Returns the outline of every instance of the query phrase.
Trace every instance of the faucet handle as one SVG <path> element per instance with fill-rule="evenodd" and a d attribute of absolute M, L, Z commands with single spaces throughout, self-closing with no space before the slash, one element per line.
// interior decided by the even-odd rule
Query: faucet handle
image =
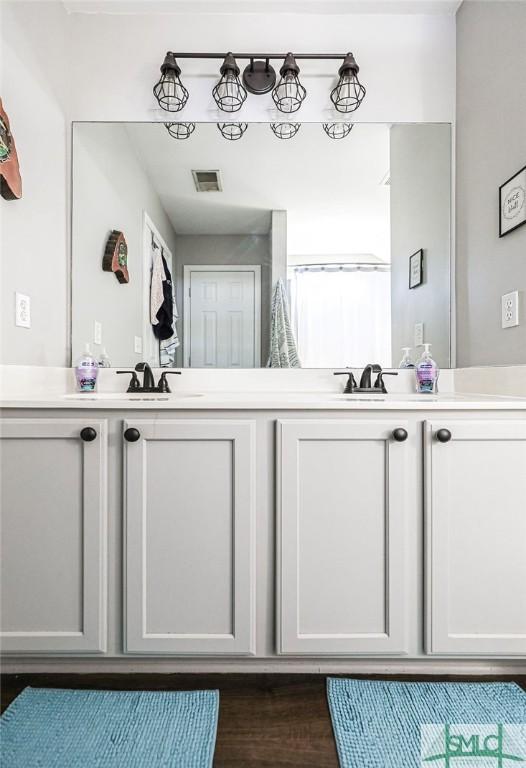
<path fill-rule="evenodd" d="M 352 371 L 343 371 L 339 372 L 334 372 L 333 376 L 334 375 L 348 375 L 348 380 L 345 386 L 344 390 L 344 394 L 350 394 L 356 389 L 357 385 L 354 375 Z"/>
<path fill-rule="evenodd" d="M 380 389 L 382 393 L 388 393 L 382 376 L 388 375 L 397 376 L 399 372 L 380 371 L 378 374 L 374 384 L 374 389 Z"/>
<path fill-rule="evenodd" d="M 131 379 L 128 387 L 127 392 L 132 392 L 140 390 L 140 384 L 139 380 L 135 371 L 119 370 L 115 372 L 118 374 L 131 374 Z"/>
<path fill-rule="evenodd" d="M 168 375 L 180 375 L 183 373 L 180 371 L 163 371 L 160 377 L 157 387 L 158 391 L 164 393 L 171 393 L 171 390 L 168 384 L 166 377 Z"/>

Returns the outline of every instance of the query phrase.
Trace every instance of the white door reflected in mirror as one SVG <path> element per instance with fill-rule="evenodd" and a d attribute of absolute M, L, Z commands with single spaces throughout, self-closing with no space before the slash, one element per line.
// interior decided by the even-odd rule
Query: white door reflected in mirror
<path fill-rule="evenodd" d="M 184 314 L 186 367 L 251 368 L 260 367 L 260 340 L 259 336 L 261 291 L 260 266 L 237 267 L 218 265 L 213 268 L 193 265 L 184 267 L 184 282 L 188 289 L 185 297 Z"/>

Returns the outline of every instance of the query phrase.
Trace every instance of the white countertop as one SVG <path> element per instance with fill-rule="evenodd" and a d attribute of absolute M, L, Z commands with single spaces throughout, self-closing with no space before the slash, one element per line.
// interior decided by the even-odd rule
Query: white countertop
<path fill-rule="evenodd" d="M 212 409 L 237 410 L 425 410 L 526 410 L 526 398 L 487 395 L 446 393 L 434 395 L 409 393 L 399 393 L 380 395 L 355 394 L 345 395 L 331 391 L 323 392 L 280 392 L 276 391 L 230 392 L 211 391 L 205 393 L 181 391 L 170 394 L 133 394 L 109 392 L 62 394 L 45 394 L 10 396 L 0 401 L 0 408 L 127 410 L 208 410 Z"/>

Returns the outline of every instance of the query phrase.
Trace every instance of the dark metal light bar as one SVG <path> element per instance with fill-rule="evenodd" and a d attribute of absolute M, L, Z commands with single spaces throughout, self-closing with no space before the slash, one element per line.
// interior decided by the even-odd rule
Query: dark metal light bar
<path fill-rule="evenodd" d="M 298 111 L 307 95 L 306 89 L 301 83 L 299 77 L 300 68 L 296 61 L 310 60 L 343 61 L 338 70 L 339 82 L 329 95 L 336 111 L 346 113 L 355 111 L 362 103 L 366 90 L 358 78 L 359 68 L 352 53 L 306 53 L 294 54 L 289 51 L 285 53 L 185 52 L 168 51 L 161 67 L 161 77 L 154 87 L 154 94 L 160 107 L 167 111 L 174 112 L 182 110 L 188 101 L 189 93 L 180 80 L 181 69 L 176 60 L 221 60 L 220 79 L 212 91 L 215 102 L 220 110 L 230 113 L 240 111 L 248 94 L 261 95 L 271 92 L 275 107 L 282 113 L 290 114 Z M 334 127 L 326 125 L 325 129 L 330 138 L 342 138 L 350 132 L 351 127 Z M 277 74 L 270 60 L 279 60 L 283 62 L 279 70 L 280 80 L 276 86 Z M 244 69 L 242 76 L 236 60 L 245 60 L 249 62 Z M 294 133 L 286 136 L 275 131 L 281 138 L 290 138 Z M 275 124 L 281 132 L 285 124 Z"/>
<path fill-rule="evenodd" d="M 236 59 L 275 59 L 273 60 L 285 59 L 288 52 L 282 53 L 238 53 L 232 52 L 231 54 Z M 218 53 L 188 53 L 170 52 L 178 59 L 223 59 L 227 56 L 228 52 Z M 338 60 L 345 59 L 349 52 L 338 54 L 298 54 L 294 53 L 294 58 L 302 60 Z"/>

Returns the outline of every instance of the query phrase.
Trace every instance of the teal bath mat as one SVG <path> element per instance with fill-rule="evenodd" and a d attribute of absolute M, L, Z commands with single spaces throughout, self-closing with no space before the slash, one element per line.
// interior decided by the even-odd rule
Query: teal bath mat
<path fill-rule="evenodd" d="M 451 768 L 473 768 L 522 765 L 526 766 L 526 694 L 516 684 L 486 683 L 407 683 L 329 678 L 327 682 L 328 700 L 341 768 Z M 498 762 L 500 751 L 502 760 Z"/>
<path fill-rule="evenodd" d="M 216 736 L 219 699 L 219 691 L 174 692 L 69 690 L 26 688 L 5 711 L 0 721 L 0 752 L 2 766 L 14 768 L 211 768 Z"/>

